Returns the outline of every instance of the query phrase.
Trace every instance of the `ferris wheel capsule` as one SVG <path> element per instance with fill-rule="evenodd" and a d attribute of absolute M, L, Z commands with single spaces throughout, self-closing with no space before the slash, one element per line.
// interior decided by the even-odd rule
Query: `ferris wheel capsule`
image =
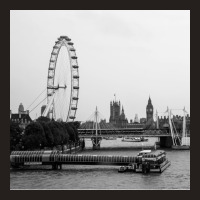
<path fill-rule="evenodd" d="M 47 103 L 46 110 L 43 112 L 46 116 L 55 120 L 61 120 L 67 122 L 72 121 L 76 118 L 76 114 L 79 97 L 79 78 L 78 63 L 75 49 L 72 47 L 73 43 L 72 43 L 70 38 L 66 36 L 60 36 L 53 47 L 53 50 L 51 54 L 48 71 L 47 86 Z"/>
<path fill-rule="evenodd" d="M 72 59 L 77 59 L 77 56 L 71 56 Z"/>
<path fill-rule="evenodd" d="M 59 49 L 59 46 L 55 46 L 52 48 L 56 49 Z"/>
<path fill-rule="evenodd" d="M 68 45 L 73 45 L 73 43 L 72 42 L 68 42 Z"/>
<path fill-rule="evenodd" d="M 57 55 L 57 53 L 56 52 L 52 52 L 52 55 Z"/>
<path fill-rule="evenodd" d="M 78 69 L 78 65 L 73 65 L 71 66 L 75 69 Z"/>
<path fill-rule="evenodd" d="M 65 39 L 67 41 L 71 41 L 71 39 L 67 36 L 60 36 L 59 40 L 60 38 L 60 40 Z"/>

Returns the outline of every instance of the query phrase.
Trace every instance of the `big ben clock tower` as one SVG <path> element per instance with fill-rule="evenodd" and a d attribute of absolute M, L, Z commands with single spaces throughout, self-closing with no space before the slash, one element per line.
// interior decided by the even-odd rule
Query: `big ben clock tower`
<path fill-rule="evenodd" d="M 153 105 L 152 105 L 150 97 L 149 98 L 148 103 L 146 107 L 146 115 L 147 123 L 149 120 L 153 121 Z"/>

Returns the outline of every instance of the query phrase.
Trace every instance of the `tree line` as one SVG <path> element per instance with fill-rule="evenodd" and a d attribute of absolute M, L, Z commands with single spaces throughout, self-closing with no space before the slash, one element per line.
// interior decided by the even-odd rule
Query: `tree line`
<path fill-rule="evenodd" d="M 78 134 L 78 130 L 77 130 L 81 123 L 77 122 L 60 122 L 52 120 L 47 119 L 49 118 L 44 117 L 40 117 L 35 121 L 37 122 L 33 122 L 26 126 L 25 130 L 21 129 L 18 123 L 15 122 L 11 122 L 10 127 L 10 149 L 11 151 L 16 150 L 30 150 L 43 149 L 44 147 L 52 149 L 57 146 L 60 145 L 62 146 L 67 144 L 69 145 L 77 143 L 79 140 Z"/>

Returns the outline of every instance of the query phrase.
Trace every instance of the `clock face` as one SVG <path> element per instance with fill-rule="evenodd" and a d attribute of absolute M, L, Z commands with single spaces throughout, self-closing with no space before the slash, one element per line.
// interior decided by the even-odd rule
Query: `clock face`
<path fill-rule="evenodd" d="M 152 112 L 152 109 L 149 110 Z"/>

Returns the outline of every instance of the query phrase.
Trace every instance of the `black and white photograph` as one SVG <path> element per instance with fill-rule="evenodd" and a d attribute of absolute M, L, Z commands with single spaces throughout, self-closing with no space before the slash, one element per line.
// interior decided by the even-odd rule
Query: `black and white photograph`
<path fill-rule="evenodd" d="M 190 10 L 10 10 L 10 155 L 10 190 L 190 190 Z"/>

